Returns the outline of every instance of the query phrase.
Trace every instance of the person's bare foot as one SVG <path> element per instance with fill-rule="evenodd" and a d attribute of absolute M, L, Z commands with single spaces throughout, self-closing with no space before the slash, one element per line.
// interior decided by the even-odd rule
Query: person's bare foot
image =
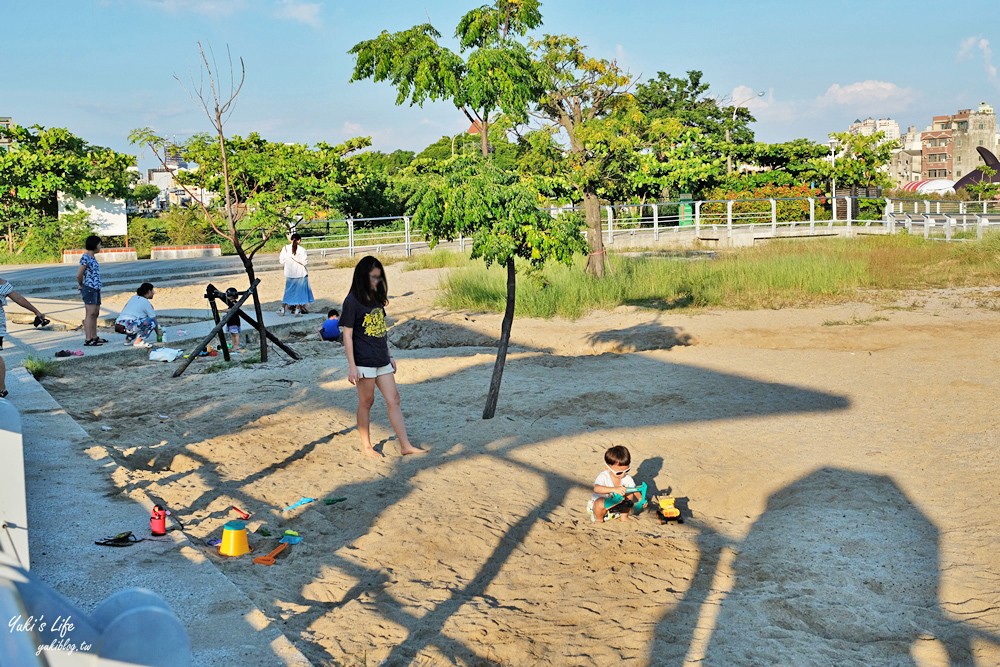
<path fill-rule="evenodd" d="M 362 450 L 366 457 L 373 459 L 378 460 L 383 458 L 383 454 L 373 448 L 364 446 Z"/>
<path fill-rule="evenodd" d="M 409 455 L 426 454 L 427 450 L 416 447 L 411 444 L 409 446 L 400 448 L 400 453 L 404 456 Z"/>

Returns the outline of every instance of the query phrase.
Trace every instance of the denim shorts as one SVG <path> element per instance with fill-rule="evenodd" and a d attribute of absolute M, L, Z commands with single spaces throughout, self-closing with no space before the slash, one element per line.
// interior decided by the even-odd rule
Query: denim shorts
<path fill-rule="evenodd" d="M 101 305 L 101 290 L 85 286 L 81 287 L 81 296 L 85 305 Z"/>

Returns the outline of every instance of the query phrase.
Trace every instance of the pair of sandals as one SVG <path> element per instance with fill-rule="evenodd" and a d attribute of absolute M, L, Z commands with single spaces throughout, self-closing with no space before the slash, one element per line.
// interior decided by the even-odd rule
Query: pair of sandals
<path fill-rule="evenodd" d="M 95 337 L 95 338 L 85 341 L 84 346 L 92 347 L 101 346 L 109 342 L 107 340 L 99 337 Z"/>
<path fill-rule="evenodd" d="M 108 537 L 98 541 L 95 541 L 95 545 L 115 547 L 127 547 L 140 542 L 144 541 L 144 539 L 136 537 L 131 531 L 126 531 L 111 537 Z"/>
<path fill-rule="evenodd" d="M 32 325 L 35 328 L 39 328 L 47 326 L 52 322 L 42 315 L 39 315 L 34 318 Z"/>

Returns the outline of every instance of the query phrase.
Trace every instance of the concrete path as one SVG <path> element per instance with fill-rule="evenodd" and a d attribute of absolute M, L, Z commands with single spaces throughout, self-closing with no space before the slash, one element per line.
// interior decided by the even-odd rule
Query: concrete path
<path fill-rule="evenodd" d="M 17 307 L 8 310 L 8 335 L 3 352 L 11 400 L 21 413 L 23 421 L 31 569 L 47 583 L 88 611 L 117 590 L 132 587 L 148 587 L 163 596 L 187 628 L 191 640 L 195 665 L 289 666 L 302 667 L 310 664 L 273 623 L 180 532 L 172 532 L 160 541 L 146 541 L 128 548 L 113 549 L 94 545 L 95 540 L 127 530 L 148 538 L 150 511 L 154 502 L 140 490 L 127 497 L 118 494 L 110 476 L 117 466 L 104 447 L 96 443 L 21 366 L 28 355 L 51 359 L 57 349 L 84 350 L 85 355 L 147 355 L 147 350 L 123 347 L 124 335 L 101 332 L 111 343 L 100 347 L 84 349 L 82 332 L 68 328 L 81 322 L 84 308 L 78 299 L 31 298 L 54 322 L 48 329 L 33 329 L 28 316 Z M 214 322 L 204 320 L 166 327 L 166 344 L 187 350 L 212 329 Z M 278 330 L 313 320 L 318 331 L 324 315 L 284 316 L 265 312 L 265 324 Z M 161 316 L 195 318 L 206 316 L 207 308 L 159 312 Z M 71 357 L 59 361 L 72 365 L 77 358 Z M 111 322 L 116 313 L 102 312 Z"/>
<path fill-rule="evenodd" d="M 134 262 L 101 263 L 102 280 L 106 292 L 123 291 L 132 291 L 143 282 L 151 282 L 160 286 L 173 286 L 207 282 L 229 276 L 244 275 L 244 268 L 238 257 L 229 256 L 225 257 L 170 260 L 142 260 Z M 24 267 L 14 265 L 0 266 L 0 276 L 14 284 L 15 288 L 32 300 L 41 297 L 74 297 L 78 299 L 77 285 L 75 277 L 79 267 L 72 264 L 54 264 L 52 265 Z M 255 258 L 255 269 L 258 274 L 280 269 L 276 254 Z M 314 271 L 326 268 L 323 262 L 319 261 L 309 267 Z"/>

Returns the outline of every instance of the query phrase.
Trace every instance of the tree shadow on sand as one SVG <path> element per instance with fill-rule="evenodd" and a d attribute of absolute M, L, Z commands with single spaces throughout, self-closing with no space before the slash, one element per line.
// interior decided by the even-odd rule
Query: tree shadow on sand
<path fill-rule="evenodd" d="M 316 662 L 340 659 L 315 638 L 310 628 L 322 616 L 361 599 L 389 624 L 405 628 L 406 638 L 393 645 L 383 665 L 408 665 L 430 647 L 473 664 L 498 664 L 482 647 L 446 635 L 443 627 L 466 605 L 504 608 L 509 602 L 491 597 L 487 590 L 532 529 L 566 504 L 567 493 L 588 484 L 554 465 L 527 463 L 517 454 L 524 448 L 543 445 L 552 438 L 628 427 L 638 428 L 749 417 L 840 411 L 850 406 L 845 396 L 664 361 L 650 355 L 612 354 L 563 357 L 549 353 L 545 345 L 517 348 L 508 360 L 497 419 L 485 423 L 478 418 L 493 366 L 492 359 L 416 383 L 401 385 L 404 407 L 416 442 L 435 440 L 419 432 L 433 433 L 439 424 L 420 424 L 418 402 L 435 401 L 439 410 L 454 415 L 455 429 L 464 424 L 462 452 L 452 452 L 447 443 L 437 443 L 429 456 L 382 462 L 379 476 L 345 485 L 334 479 L 320 480 L 323 487 L 301 493 L 346 496 L 349 502 L 329 507 L 317 502 L 282 518 L 310 537 L 305 548 L 320 549 L 326 554 L 318 564 L 293 570 L 295 549 L 285 565 L 286 590 L 299 590 L 297 596 L 274 590 L 263 568 L 231 568 L 226 571 L 273 619 L 282 615 L 283 605 L 296 605 L 295 623 L 281 628 Z M 424 470 L 449 475 L 448 463 L 459 465 L 469 455 L 492 458 L 514 477 L 537 478 L 544 483 L 544 499 L 510 517 L 510 522 L 496 525 L 496 547 L 476 567 L 475 574 L 447 584 L 447 594 L 428 611 L 413 611 L 391 591 L 395 575 L 375 560 L 362 563 L 354 543 L 368 535 L 391 507 L 406 501 L 413 516 L 440 512 L 441 506 L 492 513 L 492 508 L 471 506 L 458 487 L 430 500 L 418 492 L 414 479 Z M 349 429 L 340 429 L 334 434 L 297 446 L 263 469 L 237 480 L 225 472 L 220 462 L 186 453 L 200 464 L 196 469 L 154 480 L 161 487 L 195 476 L 209 488 L 184 511 L 206 510 L 215 498 L 212 490 L 227 481 L 230 494 L 250 506 L 262 504 L 243 488 L 289 465 L 313 462 L 316 456 L 353 457 L 358 446 Z M 598 333 L 590 339 L 596 349 L 661 350 L 690 343 L 684 331 L 655 324 Z M 306 412 L 353 404 L 354 388 L 328 389 L 310 386 L 306 392 L 286 395 L 265 411 L 269 415 L 291 405 Z M 321 599 L 309 592 L 331 569 L 356 582 L 336 599 Z M 488 347 L 438 348 L 413 345 L 410 356 L 427 360 L 493 352 Z M 460 343 L 481 335 L 456 325 L 438 322 L 434 337 Z M 581 375 L 604 377 L 600 392 L 573 380 Z M 663 462 L 645 461 L 640 473 L 655 475 Z M 230 432 L 241 434 L 254 428 L 230 422 Z M 211 437 L 202 431 L 184 437 L 182 443 Z M 471 395 L 461 387 L 482 387 L 481 395 Z M 217 407 L 211 402 L 196 409 L 209 412 Z M 607 374 L 609 360 L 614 362 L 614 373 Z M 462 550 L 460 534 L 453 548 Z M 224 384 L 224 373 L 215 377 Z"/>
<path fill-rule="evenodd" d="M 773 494 L 745 540 L 733 543 L 703 524 L 697 539 L 701 558 L 683 599 L 659 622 L 649 656 L 651 665 L 678 666 L 688 664 L 720 665 L 807 664 L 915 665 L 918 651 L 936 651 L 939 664 L 973 667 L 973 639 L 1000 644 L 999 638 L 958 619 L 970 619 L 969 612 L 956 608 L 964 603 L 940 600 L 939 530 L 907 497 L 889 477 L 835 468 L 821 468 Z M 959 614 L 947 614 L 944 606 Z"/>
<path fill-rule="evenodd" d="M 586 485 L 580 480 L 549 467 L 525 463 L 514 456 L 520 448 L 540 444 L 557 434 L 564 435 L 609 428 L 654 426 L 732 418 L 739 415 L 754 416 L 845 410 L 850 403 L 841 396 L 633 355 L 612 355 L 619 370 L 597 394 L 570 382 L 573 373 L 593 374 L 606 367 L 608 356 L 560 357 L 538 351 L 530 351 L 509 360 L 499 418 L 483 423 L 469 412 L 480 405 L 476 396 L 439 391 L 433 400 L 454 408 L 450 412 L 475 418 L 476 428 L 464 452 L 453 455 L 436 451 L 429 456 L 403 462 L 387 478 L 337 486 L 329 493 L 354 498 L 380 497 L 378 505 L 346 507 L 354 520 L 323 541 L 329 555 L 318 569 L 294 577 L 302 594 L 281 599 L 309 609 L 298 614 L 296 626 L 304 629 L 329 611 L 340 608 L 363 595 L 384 619 L 409 629 L 406 639 L 394 645 L 383 665 L 409 664 L 432 646 L 444 654 L 476 664 L 493 664 L 488 653 L 444 633 L 445 624 L 465 605 L 503 605 L 502 601 L 490 600 L 485 591 L 533 527 L 565 503 L 570 489 Z M 404 501 L 416 490 L 412 481 L 421 471 L 435 469 L 443 473 L 450 460 L 457 462 L 470 454 L 488 456 L 544 481 L 546 497 L 506 527 L 491 555 L 481 563 L 475 576 L 458 585 L 450 585 L 447 597 L 418 618 L 391 593 L 391 576 L 379 567 L 367 567 L 341 553 L 370 532 L 384 513 L 382 507 Z M 670 327 L 645 325 L 595 336 L 595 343 L 619 345 L 621 349 L 664 349 L 685 340 L 685 334 Z M 336 601 L 320 601 L 304 592 L 310 585 L 324 577 L 323 568 L 335 568 L 357 582 Z M 467 376 L 477 376 L 473 383 L 486 389 L 492 364 L 486 361 L 448 375 L 462 387 Z M 409 394 L 425 402 L 442 380 L 436 378 L 403 387 L 404 405 Z M 305 529 L 318 528 L 334 510 L 312 506 L 301 513 Z M 308 638 L 308 634 L 286 629 L 300 645 L 311 644 L 310 658 L 322 660 L 337 658 Z M 415 348 L 414 355 L 426 359 L 453 356 L 454 350 Z M 661 457 L 644 461 L 640 474 L 653 478 L 662 465 Z M 464 500 L 459 494 L 434 499 L 438 506 L 461 507 Z M 533 396 L 534 400 L 503 401 L 521 394 Z M 461 332 L 447 332 L 449 340 L 461 340 Z M 414 506 L 413 512 L 419 516 L 424 508 Z M 755 397 L 748 407 L 746 396 Z M 698 398 L 684 397 L 690 391 Z"/>

